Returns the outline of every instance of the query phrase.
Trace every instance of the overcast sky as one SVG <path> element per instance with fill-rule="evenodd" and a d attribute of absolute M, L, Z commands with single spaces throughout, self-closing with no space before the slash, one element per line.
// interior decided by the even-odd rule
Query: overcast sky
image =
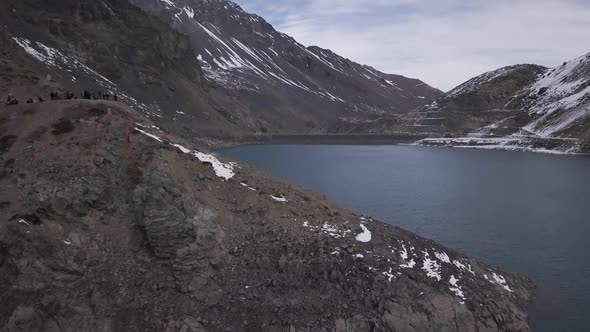
<path fill-rule="evenodd" d="M 535 63 L 551 67 L 590 52 L 590 0 L 351 0 L 236 0 L 245 10 L 262 16 L 278 30 L 292 36 L 306 46 L 315 45 L 330 49 L 343 56 L 360 63 L 371 65 L 382 71 L 421 79 L 433 86 L 446 91 L 474 76 L 502 66 L 520 63 Z"/>

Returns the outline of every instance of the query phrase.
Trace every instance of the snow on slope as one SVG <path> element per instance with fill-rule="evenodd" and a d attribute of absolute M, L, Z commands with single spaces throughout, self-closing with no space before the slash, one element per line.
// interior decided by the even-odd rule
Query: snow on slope
<path fill-rule="evenodd" d="M 474 91 L 478 89 L 484 84 L 491 83 L 497 78 L 505 76 L 518 69 L 527 66 L 525 65 L 515 65 L 501 68 L 493 71 L 487 72 L 472 79 L 462 84 L 450 91 L 444 96 L 448 98 L 462 94 L 468 93 Z"/>
<path fill-rule="evenodd" d="M 388 111 L 406 111 L 421 106 L 437 95 L 437 91 L 418 81 L 400 77 L 393 78 L 368 67 L 355 63 L 332 52 L 315 46 L 305 47 L 289 36 L 277 31 L 259 16 L 245 12 L 241 7 L 230 1 L 224 0 L 131 0 L 135 5 L 155 13 L 191 39 L 198 60 L 208 81 L 216 85 L 229 89 L 277 95 L 276 89 L 283 90 L 277 94 L 294 93 L 300 96 L 311 94 L 333 104 L 335 108 L 357 112 L 384 113 Z"/>
<path fill-rule="evenodd" d="M 235 80 L 231 79 L 231 71 L 237 71 L 243 74 L 249 74 L 254 75 L 265 81 L 274 83 L 283 84 L 312 93 L 332 101 L 345 102 L 342 98 L 337 97 L 317 85 L 303 83 L 289 78 L 289 74 L 286 73 L 276 61 L 278 53 L 270 47 L 267 51 L 261 50 L 257 50 L 249 47 L 245 43 L 234 37 L 224 40 L 218 28 L 214 25 L 210 23 L 202 23 L 193 21 L 198 27 L 204 31 L 214 46 L 209 48 L 206 48 L 204 54 L 199 54 L 199 60 L 205 70 L 207 78 L 211 79 L 224 86 L 237 89 L 243 88 L 255 91 L 260 91 L 259 87 L 250 81 L 246 81 L 241 84 L 235 84 Z M 326 60 L 321 60 L 325 63 L 329 64 Z M 306 50 L 304 51 L 313 54 Z M 332 68 L 336 69 L 330 64 Z"/>
<path fill-rule="evenodd" d="M 528 125 L 524 129 L 540 137 L 547 137 L 558 136 L 562 132 L 590 118 L 590 53 L 565 63 L 561 66 L 551 70 L 542 77 L 531 87 L 530 92 L 533 100 L 527 107 L 528 112 L 538 118 Z"/>
<path fill-rule="evenodd" d="M 110 80 L 93 69 L 84 64 L 75 56 L 63 51 L 48 46 L 38 41 L 33 41 L 20 37 L 12 37 L 13 40 L 29 55 L 45 65 L 67 73 L 71 81 L 76 82 L 79 78 L 84 77 L 94 80 L 108 92 L 113 95 L 117 95 L 120 99 L 137 108 L 150 117 L 161 117 L 161 113 L 160 108 L 156 105 L 147 105 L 140 102 L 127 94 L 114 83 Z"/>

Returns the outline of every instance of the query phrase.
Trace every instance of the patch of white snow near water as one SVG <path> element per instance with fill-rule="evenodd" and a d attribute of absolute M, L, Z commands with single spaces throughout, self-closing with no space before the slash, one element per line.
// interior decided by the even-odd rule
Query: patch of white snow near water
<path fill-rule="evenodd" d="M 235 174 L 233 170 L 234 165 L 231 163 L 223 163 L 218 160 L 215 156 L 197 151 L 192 151 L 178 144 L 170 144 L 183 152 L 187 154 L 191 153 L 198 159 L 202 162 L 207 162 L 211 164 L 217 176 L 226 180 L 232 179 Z M 135 130 L 147 136 L 160 142 L 164 142 L 161 138 L 157 136 L 135 127 Z"/>
<path fill-rule="evenodd" d="M 475 272 L 472 270 L 471 265 L 466 265 L 462 263 L 457 260 L 454 260 L 453 263 L 456 267 L 463 271 L 466 271 L 472 274 L 473 275 L 475 275 Z"/>
<path fill-rule="evenodd" d="M 430 259 L 428 252 L 424 251 L 424 260 L 422 268 L 426 273 L 428 277 L 430 277 L 439 281 L 441 281 L 442 278 L 441 273 L 441 267 L 436 260 L 434 260 Z"/>
<path fill-rule="evenodd" d="M 356 240 L 360 242 L 364 242 L 366 243 L 371 241 L 372 235 L 370 231 L 365 225 L 361 223 L 360 226 L 362 229 L 364 231 L 356 236 Z"/>
<path fill-rule="evenodd" d="M 462 299 L 461 304 L 464 304 L 464 302 L 466 299 L 466 298 L 463 291 L 459 285 L 458 284 L 459 279 L 456 279 L 454 275 L 451 275 L 449 282 L 451 286 L 449 289 L 458 297 Z"/>
<path fill-rule="evenodd" d="M 253 191 L 257 191 L 256 189 L 251 187 L 247 184 L 243 182 L 239 183 L 244 187 L 245 187 L 250 190 Z"/>
<path fill-rule="evenodd" d="M 336 225 L 331 225 L 325 222 L 322 226 L 322 231 L 327 234 L 335 238 L 341 238 L 346 236 L 350 231 L 351 230 L 348 230 L 340 231 Z"/>
<path fill-rule="evenodd" d="M 446 263 L 450 264 L 451 262 L 448 255 L 446 253 L 442 252 L 443 253 L 435 252 L 435 256 L 438 257 L 436 258 L 445 263 Z"/>
<path fill-rule="evenodd" d="M 135 130 L 147 136 L 160 142 L 163 142 L 161 138 L 155 135 L 149 133 L 143 130 L 136 127 Z"/>
<path fill-rule="evenodd" d="M 288 201 L 287 198 L 283 197 L 279 197 L 271 195 L 271 198 L 274 200 L 278 202 L 285 203 Z"/>
<path fill-rule="evenodd" d="M 492 273 L 492 276 L 494 280 L 489 280 L 489 281 L 498 285 L 505 289 L 506 291 L 513 292 L 509 286 L 507 284 L 506 279 L 502 276 L 495 273 Z"/>
<path fill-rule="evenodd" d="M 223 163 L 219 161 L 216 157 L 210 154 L 206 154 L 198 151 L 193 151 L 193 155 L 202 162 L 210 162 L 217 176 L 226 180 L 233 178 L 235 174 L 233 170 L 234 166 L 232 163 Z"/>
<path fill-rule="evenodd" d="M 190 153 L 191 151 L 188 149 L 178 144 L 173 144 L 171 145 L 177 148 L 182 152 L 186 154 Z"/>
<path fill-rule="evenodd" d="M 406 245 L 402 245 L 402 249 L 403 249 L 400 254 L 400 256 L 404 261 L 408 261 L 406 264 L 403 264 L 399 266 L 402 268 L 414 268 L 416 264 L 416 262 L 412 258 L 409 262 L 408 260 L 409 257 L 408 252 L 405 246 Z"/>

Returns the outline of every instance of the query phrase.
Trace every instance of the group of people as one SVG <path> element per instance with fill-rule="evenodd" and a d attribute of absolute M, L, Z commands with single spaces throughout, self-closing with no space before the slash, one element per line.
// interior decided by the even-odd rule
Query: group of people
<path fill-rule="evenodd" d="M 118 96 L 115 94 L 111 95 L 110 93 L 104 93 L 100 91 L 96 94 L 92 93 L 92 94 L 88 91 L 84 90 L 83 94 L 82 94 L 84 99 L 103 100 L 111 100 L 118 101 Z"/>
<path fill-rule="evenodd" d="M 118 96 L 115 94 L 111 95 L 110 93 L 106 93 L 99 91 L 96 93 L 92 93 L 88 90 L 84 90 L 80 95 L 80 99 L 91 100 L 111 100 L 118 101 Z M 53 92 L 50 94 L 51 100 L 64 100 L 79 99 L 73 92 L 66 92 L 61 95 L 57 92 Z"/>
<path fill-rule="evenodd" d="M 46 100 L 41 97 L 38 97 L 37 100 L 40 104 L 41 103 L 45 101 Z M 28 104 L 34 103 L 34 102 L 33 98 L 29 98 L 26 102 Z"/>
<path fill-rule="evenodd" d="M 118 97 L 116 94 L 106 93 L 99 91 L 96 93 L 92 93 L 88 90 L 84 90 L 80 95 L 80 99 L 74 92 L 67 91 L 63 93 L 55 92 L 50 92 L 50 98 L 52 101 L 59 100 L 71 100 L 75 99 L 96 100 L 111 100 L 118 101 Z M 9 94 L 6 101 L 6 105 L 18 105 L 19 103 L 18 99 Z M 26 102 L 28 104 L 34 103 L 35 99 L 29 97 Z M 36 100 L 40 103 L 45 102 L 45 99 L 39 96 Z"/>
<path fill-rule="evenodd" d="M 19 103 L 18 99 L 14 97 L 11 95 L 10 94 L 7 98 L 6 103 L 7 106 L 14 105 L 18 105 Z M 30 104 L 35 103 L 35 99 L 31 98 L 28 98 L 26 101 L 27 104 Z M 45 101 L 45 99 L 41 97 L 38 97 L 36 98 L 37 102 L 41 103 Z"/>
<path fill-rule="evenodd" d="M 17 99 L 10 95 L 7 98 L 6 105 L 18 105 L 19 103 Z"/>

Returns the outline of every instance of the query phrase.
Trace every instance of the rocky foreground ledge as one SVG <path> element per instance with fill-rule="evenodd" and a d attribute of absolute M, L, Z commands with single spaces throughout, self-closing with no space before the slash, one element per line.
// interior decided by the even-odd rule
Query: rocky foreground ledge
<path fill-rule="evenodd" d="M 526 307 L 534 288 L 527 279 L 498 270 L 398 228 L 351 214 L 322 198 L 238 164 L 225 162 L 183 139 L 168 134 L 120 103 L 65 101 L 0 108 L 0 331 L 419 331 L 528 331 Z"/>

